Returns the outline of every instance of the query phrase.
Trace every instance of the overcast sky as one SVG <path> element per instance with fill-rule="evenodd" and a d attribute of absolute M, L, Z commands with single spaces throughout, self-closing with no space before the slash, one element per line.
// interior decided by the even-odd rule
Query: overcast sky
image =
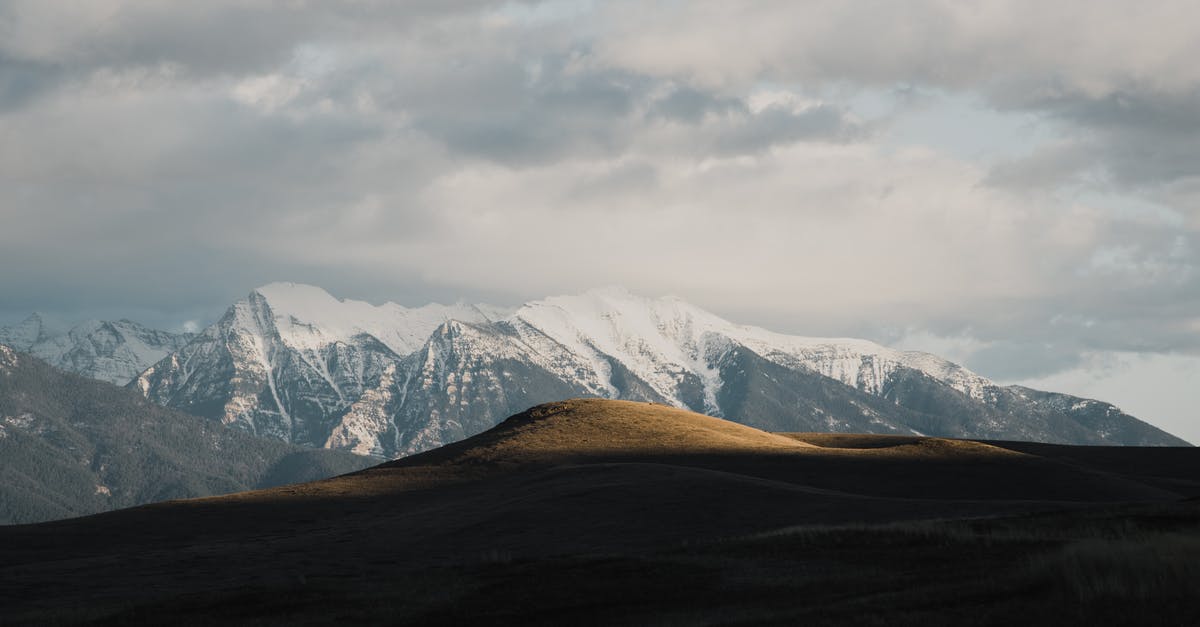
<path fill-rule="evenodd" d="M 1196 442 L 1200 437 L 1200 139 L 1200 6 L 1194 2 L 1012 1 L 509 2 L 420 0 L 407 2 L 0 0 L 0 323 L 38 310 L 70 319 L 126 316 L 169 328 L 210 320 L 254 286 L 279 279 L 319 284 L 339 296 L 414 305 L 434 300 L 484 300 L 501 304 L 617 283 L 649 295 L 673 293 L 735 320 L 808 335 L 850 335 L 939 352 L 1001 382 L 1022 381 L 1105 399 Z"/>

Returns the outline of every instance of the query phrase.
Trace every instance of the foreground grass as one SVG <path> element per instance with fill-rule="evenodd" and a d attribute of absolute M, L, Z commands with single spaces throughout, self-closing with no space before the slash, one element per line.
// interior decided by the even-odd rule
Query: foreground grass
<path fill-rule="evenodd" d="M 412 572 L 402 564 L 364 565 L 364 576 L 339 579 L 316 577 L 220 595 L 179 596 L 150 606 L 81 608 L 24 616 L 25 621 L 42 624 L 92 623 L 118 625 L 170 622 L 180 625 L 222 623 L 295 625 L 354 622 L 375 624 L 674 625 L 861 625 L 1000 624 L 1175 625 L 1200 624 L 1200 508 L 1195 503 L 1000 519 L 914 523 L 868 527 L 798 528 L 754 537 L 663 549 L 643 554 L 572 556 L 526 561 L 498 549 L 480 555 L 476 561 Z"/>

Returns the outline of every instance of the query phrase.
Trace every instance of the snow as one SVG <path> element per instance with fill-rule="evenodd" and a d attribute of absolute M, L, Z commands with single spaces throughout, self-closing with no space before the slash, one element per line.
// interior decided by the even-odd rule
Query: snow
<path fill-rule="evenodd" d="M 8 425 L 13 427 L 25 429 L 29 428 L 33 424 L 34 420 L 33 414 L 28 412 L 15 416 L 4 416 L 1 420 Z"/>
<path fill-rule="evenodd" d="M 294 283 L 271 283 L 255 290 L 268 304 L 274 316 L 274 322 L 284 343 L 295 349 L 317 349 L 337 342 L 352 343 L 355 336 L 365 333 L 377 339 L 398 355 L 406 355 L 418 350 L 439 326 L 450 320 L 472 323 L 483 323 L 502 318 L 510 311 L 488 305 L 444 305 L 435 303 L 412 309 L 390 302 L 378 306 L 362 301 L 338 299 L 319 287 Z"/>
<path fill-rule="evenodd" d="M 666 398 L 678 403 L 680 374 L 689 373 L 699 377 L 704 388 L 706 410 L 717 411 L 716 396 L 720 386 L 719 373 L 707 357 L 711 334 L 729 324 L 719 318 L 675 298 L 650 299 L 635 295 L 622 288 L 609 287 L 590 291 L 578 296 L 559 296 L 529 303 L 516 312 L 513 317 L 539 330 L 575 354 L 584 356 L 595 374 L 609 371 L 605 356 L 614 358 Z"/>
<path fill-rule="evenodd" d="M 707 405 L 715 406 L 715 396 L 720 386 L 719 374 L 706 353 L 720 337 L 743 345 L 764 357 L 787 367 L 803 367 L 878 396 L 890 375 L 902 366 L 917 370 L 979 400 L 991 382 L 955 364 L 926 353 L 898 351 L 867 340 L 851 338 L 820 338 L 784 335 L 756 327 L 735 324 L 674 297 L 654 299 L 637 296 L 620 287 L 608 287 L 573 296 L 561 296 L 528 303 L 513 316 L 538 329 L 574 353 L 587 356 L 595 372 L 605 371 L 604 356 L 612 356 L 669 399 L 677 396 L 677 373 L 689 372 L 699 377 L 704 385 Z"/>
<path fill-rule="evenodd" d="M 898 351 L 863 339 L 790 336 L 729 321 L 675 297 L 647 298 L 615 286 L 534 301 L 515 309 L 463 304 L 410 307 L 335 298 L 319 287 L 293 283 L 273 283 L 260 287 L 234 305 L 223 319 L 182 350 L 145 372 L 137 383 L 147 397 L 201 401 L 227 393 L 214 381 L 191 382 L 193 373 L 214 371 L 228 355 L 233 369 L 224 377 L 241 382 L 234 394 L 224 399 L 223 423 L 244 425 L 256 433 L 290 439 L 300 436 L 304 423 L 328 425 L 328 438 L 311 444 L 377 455 L 412 452 L 440 444 L 458 428 L 451 415 L 442 416 L 430 399 L 443 399 L 448 407 L 468 402 L 468 390 L 488 386 L 488 394 L 502 394 L 507 378 L 493 366 L 502 359 L 537 366 L 586 393 L 610 397 L 621 395 L 612 372 L 618 363 L 667 402 L 680 406 L 692 402 L 690 386 L 700 383 L 703 411 L 720 416 L 721 364 L 728 352 L 742 346 L 786 368 L 804 368 L 879 396 L 897 369 L 912 368 L 980 400 L 993 383 L 957 365 L 927 353 Z M 124 341 L 130 354 L 148 356 L 134 340 Z M 845 424 L 828 415 L 830 429 L 845 430 Z M 278 410 L 260 405 L 259 398 L 272 398 Z M 419 412 L 419 423 L 404 417 Z"/>
<path fill-rule="evenodd" d="M 394 396 L 396 371 L 396 365 L 392 364 L 383 372 L 380 384 L 377 388 L 365 391 L 361 398 L 354 403 L 333 429 L 323 447 L 328 448 L 338 448 L 362 455 L 384 456 L 384 448 L 379 441 L 380 437 L 388 432 L 390 425 L 389 416 L 385 414 L 385 409 Z M 398 448 L 398 443 L 394 443 L 394 448 Z"/>
<path fill-rule="evenodd" d="M 44 322 L 40 314 L 34 313 L 21 322 L 13 326 L 0 328 L 0 343 L 7 344 L 21 350 L 28 350 L 43 336 Z"/>
<path fill-rule="evenodd" d="M 721 384 L 718 368 L 720 358 L 735 342 L 785 367 L 803 367 L 873 394 L 881 394 L 889 376 L 901 367 L 913 368 L 978 399 L 991 382 L 954 364 L 925 353 L 901 352 L 863 339 L 790 336 L 755 327 L 735 324 L 675 297 L 646 298 L 619 287 L 605 287 L 576 295 L 551 297 L 528 303 L 514 311 L 483 305 L 427 305 L 411 309 L 391 302 L 376 306 L 366 302 L 336 298 L 319 287 L 293 283 L 272 283 L 254 290 L 270 308 L 271 320 L 283 344 L 294 350 L 342 397 L 323 361 L 312 357 L 312 352 L 338 342 L 349 344 L 360 334 L 372 335 L 401 358 L 420 350 L 440 326 L 455 321 L 470 324 L 509 323 L 520 340 L 514 347 L 511 336 L 494 338 L 485 333 L 472 340 L 494 357 L 509 356 L 525 359 L 598 394 L 611 397 L 620 394 L 612 382 L 612 361 L 618 362 L 670 402 L 682 406 L 681 384 L 690 374 L 702 383 L 705 411 L 720 414 L 717 398 Z M 441 365 L 427 364 L 425 386 L 433 386 Z M 437 348 L 432 344 L 427 360 L 439 362 Z M 263 367 L 270 373 L 272 366 L 263 356 Z M 268 386 L 273 388 L 273 377 L 268 373 Z"/>
<path fill-rule="evenodd" d="M 188 336 L 153 330 L 128 320 L 113 322 L 90 320 L 78 324 L 65 331 L 59 331 L 45 324 L 41 317 L 35 314 L 18 325 L 0 330 L 0 341 L 6 341 L 19 350 L 26 351 L 58 368 L 117 384 L 125 384 L 147 368 L 182 346 Z"/>
<path fill-rule="evenodd" d="M 6 371 L 10 368 L 18 365 L 18 358 L 16 352 L 8 346 L 0 344 L 0 371 Z"/>

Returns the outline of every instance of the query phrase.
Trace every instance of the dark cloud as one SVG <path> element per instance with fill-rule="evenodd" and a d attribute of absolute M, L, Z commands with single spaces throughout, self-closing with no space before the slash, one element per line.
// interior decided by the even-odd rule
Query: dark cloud
<path fill-rule="evenodd" d="M 646 83 L 632 76 L 610 72 L 565 73 L 561 60 L 546 59 L 535 80 L 515 64 L 486 68 L 491 89 L 482 90 L 469 101 L 415 110 L 415 127 L 442 141 L 453 151 L 512 164 L 532 163 L 581 155 L 611 154 L 623 148 L 630 141 L 631 119 L 636 101 L 644 97 Z"/>
<path fill-rule="evenodd" d="M 867 134 L 863 126 L 851 120 L 843 108 L 825 105 L 820 105 L 798 111 L 788 107 L 771 106 L 757 112 L 745 111 L 715 138 L 715 147 L 719 152 L 736 154 L 753 153 L 778 145 L 785 145 L 800 141 L 845 141 L 863 138 Z"/>
<path fill-rule="evenodd" d="M 1077 347 L 1062 347 L 1054 344 L 1022 342 L 1001 341 L 974 352 L 965 363 L 967 367 L 999 380 L 1025 379 L 1047 375 L 1076 367 L 1083 363 L 1083 355 Z"/>
<path fill-rule="evenodd" d="M 1020 158 L 1005 160 L 993 166 L 984 181 L 985 184 L 1026 192 L 1042 192 L 1059 188 L 1065 185 L 1078 182 L 1089 169 L 1096 167 L 1096 147 L 1087 141 L 1064 141 L 1040 147 Z"/>
<path fill-rule="evenodd" d="M 1130 88 L 1098 94 L 1067 90 L 1039 93 L 1036 98 L 1026 94 L 1004 94 L 997 102 L 998 106 L 1035 112 L 1059 123 L 1072 140 L 1040 149 L 1025 158 L 1002 164 L 993 171 L 989 182 L 1012 187 L 1053 187 L 1073 183 L 1081 172 L 1089 170 L 1100 173 L 1109 182 L 1127 190 L 1142 192 L 1198 176 L 1200 170 L 1200 87 L 1181 92 L 1162 92 L 1149 88 Z"/>
<path fill-rule="evenodd" d="M 659 99 L 654 103 L 653 112 L 666 118 L 693 124 L 701 122 L 707 114 L 723 115 L 733 112 L 740 112 L 745 110 L 743 103 L 737 99 L 722 96 L 690 87 L 684 86 L 673 88 L 667 96 Z"/>
<path fill-rule="evenodd" d="M 62 70 L 52 65 L 8 56 L 0 50 L 0 114 L 24 106 L 51 89 L 61 81 Z"/>

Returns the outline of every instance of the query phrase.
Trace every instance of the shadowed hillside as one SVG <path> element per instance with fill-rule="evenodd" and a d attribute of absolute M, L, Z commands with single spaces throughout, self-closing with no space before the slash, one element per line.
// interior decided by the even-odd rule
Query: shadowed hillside
<path fill-rule="evenodd" d="M 419 455 L 329 480 L 240 494 L 157 504 L 69 521 L 0 529 L 0 604 L 10 620 L 34 622 L 105 619 L 112 625 L 152 621 L 341 621 L 459 624 L 469 619 L 540 624 L 709 624 L 812 621 L 823 606 L 844 619 L 902 603 L 918 609 L 897 615 L 899 624 L 928 621 L 930 604 L 962 599 L 972 612 L 1001 617 L 1049 608 L 1074 594 L 1079 560 L 1101 560 L 1115 529 L 1146 528 L 1119 548 L 1129 554 L 1148 541 L 1171 568 L 1194 548 L 1181 539 L 1197 529 L 1196 505 L 1167 485 L 1192 486 L 1200 479 L 1200 459 L 1191 448 L 1166 465 L 1144 449 L 1122 449 L 1124 471 L 1072 456 L 1073 447 L 1053 446 L 1030 452 L 988 443 L 909 437 L 776 434 L 654 404 L 590 399 L 553 403 L 528 410 L 473 438 Z M 1151 556 L 1146 564 L 1109 564 L 1119 577 L 1162 566 Z M 1038 585 L 1029 607 L 1015 607 L 1007 594 Z M 1183 567 L 1170 585 L 1191 585 L 1192 570 Z M 1165 607 L 1153 589 L 1137 602 Z M 1171 616 L 1190 616 L 1191 605 L 1176 605 Z"/>
<path fill-rule="evenodd" d="M 210 495 L 315 480 L 363 468 L 374 460 L 340 451 L 312 450 L 228 429 L 200 418 L 155 405 L 123 388 L 59 370 L 42 361 L 0 345 L 0 524 L 26 523 L 89 514 L 157 501 Z"/>

